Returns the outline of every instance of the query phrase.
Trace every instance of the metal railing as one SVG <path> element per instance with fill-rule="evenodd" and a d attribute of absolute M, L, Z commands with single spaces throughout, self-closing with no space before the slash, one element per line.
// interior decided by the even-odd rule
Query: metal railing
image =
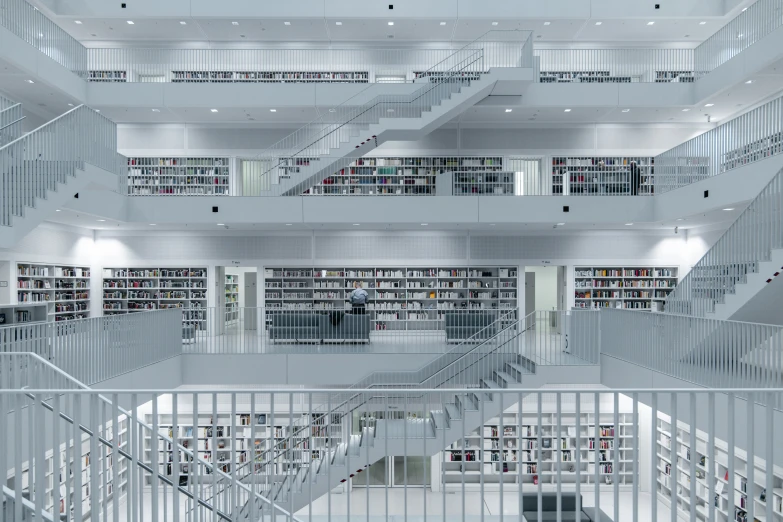
<path fill-rule="evenodd" d="M 736 17 L 699 45 L 694 51 L 694 60 L 697 77 L 701 77 L 723 64 L 783 25 L 783 3 L 779 0 L 758 0 L 745 9 Z"/>
<path fill-rule="evenodd" d="M 0 328 L 0 353 L 19 352 L 35 354 L 80 381 L 91 385 L 167 359 L 182 353 L 181 323 L 182 319 L 180 310 L 162 310 L 124 315 L 97 317 L 58 322 L 25 323 Z"/>
<path fill-rule="evenodd" d="M 198 311 L 203 320 L 199 328 L 185 334 L 183 349 L 184 353 L 213 354 L 309 353 L 444 353 L 502 317 L 518 317 L 516 308 L 459 309 L 415 308 L 402 308 L 405 298 L 395 302 L 391 296 L 387 302 L 376 302 L 380 297 L 371 300 L 366 309 L 343 308 L 344 292 L 324 289 L 324 299 L 332 299 L 335 309 L 312 309 L 253 308 L 229 306 L 203 308 Z M 395 289 L 388 289 L 387 293 L 395 293 Z M 297 289 L 286 289 L 293 292 Z"/>
<path fill-rule="evenodd" d="M 128 169 L 124 165 L 121 170 L 117 155 L 116 124 L 88 107 L 79 106 L 0 148 L 0 226 L 11 226 L 13 217 L 23 217 L 26 208 L 34 208 L 38 199 L 45 198 L 49 191 L 58 191 L 58 186 L 76 175 L 76 170 L 84 168 L 87 163 L 119 175 Z"/>
<path fill-rule="evenodd" d="M 734 293 L 737 285 L 745 282 L 748 275 L 759 271 L 761 262 L 770 261 L 773 250 L 783 248 L 783 170 L 781 170 L 749 205 L 728 229 L 669 294 L 664 304 L 666 312 L 704 317 L 714 312 L 717 304 L 723 303 L 726 295 Z M 777 271 L 777 265 L 772 271 Z"/>
<path fill-rule="evenodd" d="M 0 108 L 0 147 L 1 147 L 19 138 L 22 134 L 22 123 L 25 118 L 21 104 L 17 104 L 6 108 Z"/>
<path fill-rule="evenodd" d="M 501 520 L 579 517 L 592 520 L 659 520 L 670 515 L 659 503 L 672 504 L 671 519 L 717 520 L 720 513 L 740 511 L 751 518 L 773 520 L 780 500 L 776 423 L 778 414 L 772 407 L 783 392 L 769 389 L 530 389 L 522 387 L 515 389 L 429 389 L 413 391 L 387 388 L 364 392 L 363 407 L 357 414 L 314 425 L 324 427 L 291 437 L 289 425 L 296 418 L 324 419 L 312 412 L 333 402 L 347 390 L 239 390 L 233 391 L 109 390 L 110 404 L 93 390 L 61 390 L 49 404 L 49 390 L 0 391 L 1 425 L 5 434 L 0 469 L 13 473 L 31 462 L 36 484 L 46 484 L 49 469 L 60 469 L 63 463 L 74 463 L 74 474 L 55 475 L 54 484 L 67 488 L 67 496 L 58 487 L 30 489 L 29 500 L 45 519 L 52 514 L 48 494 L 57 506 L 62 501 L 66 520 L 81 520 L 93 505 L 102 520 L 189 521 L 214 520 L 301 520 L 291 514 L 298 506 L 301 519 L 319 517 L 372 520 L 478 519 L 474 506 L 485 506 Z M 218 479 L 232 476 L 216 468 L 234 469 L 239 463 L 253 461 L 264 448 L 284 440 L 296 445 L 296 453 L 241 481 L 235 480 L 236 495 L 228 498 L 233 511 L 218 509 L 203 500 Z M 50 450 L 84 434 L 91 459 Z M 253 491 L 270 491 L 269 504 L 259 505 L 245 500 Z M 56 425 L 51 434 L 26 428 L 39 421 Z M 285 483 L 295 484 L 291 494 L 275 500 L 273 494 Z M 106 494 L 111 485 L 122 483 L 123 475 L 129 478 L 117 498 Z M 127 422 L 131 428 L 123 437 L 111 433 L 111 427 Z M 288 471 L 294 458 L 309 462 L 303 471 Z M 22 480 L 7 488 L 22 499 Z M 214 466 L 202 459 L 191 461 L 192 452 L 207 455 Z M 116 407 L 117 400 L 135 405 L 127 412 Z M 447 404 L 447 410 L 431 410 L 433 404 Z M 762 398 L 767 406 L 747 407 Z M 644 493 L 652 494 L 652 503 L 643 501 Z M 708 486 L 696 488 L 696 476 Z M 388 466 L 396 466 L 392 483 Z M 91 497 L 81 494 L 88 483 Z M 191 509 L 199 501 L 204 509 Z M 53 458 L 54 468 L 44 467 Z"/>
<path fill-rule="evenodd" d="M 655 157 L 655 187 L 657 193 L 664 193 L 782 153 L 783 149 L 783 98 L 777 98 L 694 138 Z"/>
<path fill-rule="evenodd" d="M 524 338 L 522 355 L 537 365 L 555 365 L 559 366 L 580 365 L 595 365 L 600 363 L 599 357 L 601 350 L 600 310 L 553 310 L 535 311 L 523 318 Z"/>
<path fill-rule="evenodd" d="M 86 48 L 53 21 L 48 18 L 35 7 L 24 0 L 0 0 L 0 25 L 32 46 L 57 63 L 65 67 L 81 78 L 86 78 L 88 58 Z"/>
<path fill-rule="evenodd" d="M 649 83 L 694 82 L 694 51 L 690 49 L 544 49 L 536 48 L 533 55 L 537 58 L 538 79 L 540 83 Z"/>
<path fill-rule="evenodd" d="M 508 67 L 531 67 L 532 61 L 531 31 L 489 31 L 476 40 L 453 52 L 421 72 L 414 81 L 412 89 L 402 94 L 388 94 L 388 90 L 377 84 L 370 85 L 312 121 L 266 149 L 256 159 L 266 168 L 260 177 L 270 177 L 270 181 L 262 183 L 271 186 L 275 195 L 289 193 L 298 195 L 322 180 L 316 178 L 342 158 L 361 156 L 361 146 L 377 143 L 376 137 L 369 132 L 370 126 L 379 123 L 381 119 L 417 119 L 462 90 L 498 64 Z M 290 172 L 284 189 L 277 185 L 279 170 L 288 167 L 299 167 L 296 172 Z M 334 152 L 330 161 L 316 161 L 342 147 L 342 153 Z"/>

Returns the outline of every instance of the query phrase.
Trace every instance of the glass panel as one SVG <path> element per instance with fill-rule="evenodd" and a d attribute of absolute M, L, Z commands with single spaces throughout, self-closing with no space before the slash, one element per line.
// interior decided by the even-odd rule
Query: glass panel
<path fill-rule="evenodd" d="M 406 484 L 405 477 L 407 471 L 407 486 L 427 486 L 431 484 L 431 457 L 407 457 L 394 456 L 393 479 L 394 486 L 402 486 Z M 407 470 L 404 463 L 407 459 Z"/>
<path fill-rule="evenodd" d="M 366 486 L 369 479 L 369 486 L 383 486 L 388 485 L 387 480 L 388 475 L 387 470 L 387 458 L 384 457 L 371 465 L 369 468 L 361 473 L 355 475 L 352 481 L 354 487 L 359 487 Z"/>

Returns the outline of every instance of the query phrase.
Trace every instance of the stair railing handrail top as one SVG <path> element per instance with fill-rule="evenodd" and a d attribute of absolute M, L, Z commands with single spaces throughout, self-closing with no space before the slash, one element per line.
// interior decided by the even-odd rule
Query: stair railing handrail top
<path fill-rule="evenodd" d="M 731 324 L 768 327 L 783 330 L 783 325 L 772 324 L 741 321 L 725 319 L 712 318 L 678 313 L 662 312 L 658 312 L 651 314 L 649 311 L 641 309 L 626 309 L 607 308 L 599 310 L 594 310 L 599 312 L 608 311 L 615 313 L 634 313 L 640 315 L 645 315 L 651 317 L 669 317 L 703 321 L 708 321 L 721 324 Z"/>
<path fill-rule="evenodd" d="M 57 117 L 43 124 L 37 128 L 26 134 L 8 143 L 0 148 L 0 152 L 9 147 L 17 143 L 27 139 L 32 135 L 39 131 L 44 129 L 49 126 L 55 124 L 61 120 L 66 118 L 75 113 L 84 109 L 91 110 L 87 105 L 81 104 L 69 110 Z M 95 111 L 99 116 L 105 119 L 108 123 L 114 124 L 114 122 L 108 118 Z"/>
<path fill-rule="evenodd" d="M 489 30 L 477 38 L 458 49 L 452 51 L 452 54 L 424 71 L 425 73 L 431 71 L 433 68 L 478 42 L 483 41 L 490 42 L 485 37 L 492 33 L 533 33 L 528 30 L 515 29 L 513 30 Z M 325 114 L 319 116 L 313 120 L 290 133 L 285 137 L 268 147 L 261 153 L 255 157 L 258 159 L 275 156 L 277 156 L 267 151 L 274 151 L 281 143 L 285 141 L 291 136 L 304 129 L 323 121 Z M 335 111 L 340 108 L 345 106 L 352 100 L 363 94 L 370 89 L 378 85 L 377 83 L 370 83 L 367 86 L 344 101 L 337 105 L 330 107 L 329 111 Z M 406 80 L 402 83 L 415 83 L 415 80 Z"/>

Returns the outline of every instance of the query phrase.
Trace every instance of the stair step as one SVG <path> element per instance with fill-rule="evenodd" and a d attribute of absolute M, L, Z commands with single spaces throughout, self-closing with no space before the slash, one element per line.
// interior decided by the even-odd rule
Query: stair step
<path fill-rule="evenodd" d="M 450 421 L 461 420 L 461 415 L 457 406 L 450 404 L 445 404 L 445 410 L 448 416 Z"/>
<path fill-rule="evenodd" d="M 446 429 L 449 427 L 446 415 L 444 411 L 437 410 L 439 411 L 430 411 L 430 416 L 435 429 Z"/>
<path fill-rule="evenodd" d="M 480 381 L 484 388 L 496 389 L 500 389 L 502 387 L 492 379 L 481 379 L 481 381 Z"/>
<path fill-rule="evenodd" d="M 513 376 L 505 372 L 500 371 L 495 371 L 495 376 L 499 379 L 501 387 L 507 388 L 509 384 L 517 384 L 518 382 Z"/>
<path fill-rule="evenodd" d="M 532 373 L 526 367 L 520 364 L 514 363 L 506 363 L 506 367 L 517 373 L 519 375 L 523 375 Z"/>

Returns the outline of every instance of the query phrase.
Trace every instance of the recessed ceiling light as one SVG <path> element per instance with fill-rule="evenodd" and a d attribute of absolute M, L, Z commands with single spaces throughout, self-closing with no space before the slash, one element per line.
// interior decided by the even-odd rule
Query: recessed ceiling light
<path fill-rule="evenodd" d="M 239 22 L 233 21 L 232 20 L 232 25 L 237 26 L 239 25 Z"/>
<path fill-rule="evenodd" d="M 104 222 L 107 220 L 103 219 L 99 219 L 96 221 L 100 222 Z"/>
<path fill-rule="evenodd" d="M 625 113 L 630 112 L 630 109 L 626 108 L 628 109 L 623 109 L 622 112 Z"/>
<path fill-rule="evenodd" d="M 57 209 L 56 212 L 61 212 L 61 210 L 59 209 Z"/>
<path fill-rule="evenodd" d="M 428 223 L 421 223 L 421 226 L 428 226 Z"/>
<path fill-rule="evenodd" d="M 291 22 L 287 21 L 286 22 L 285 20 L 284 25 L 289 26 L 291 25 Z"/>
<path fill-rule="evenodd" d="M 335 22 L 335 25 L 340 26 L 342 25 L 342 22 L 338 21 L 339 22 Z"/>
<path fill-rule="evenodd" d="M 32 80 L 29 79 L 24 81 L 28 82 L 27 83 L 33 84 L 36 83 Z"/>
<path fill-rule="evenodd" d="M 571 109 L 565 109 L 564 112 L 571 112 Z"/>
<path fill-rule="evenodd" d="M 444 26 L 448 23 L 444 22 L 440 22 L 441 27 L 442 26 Z"/>
<path fill-rule="evenodd" d="M 360 226 L 360 224 L 356 223 L 354 223 L 353 226 Z"/>
<path fill-rule="evenodd" d="M 701 25 L 706 25 L 707 22 L 706 21 L 702 21 L 698 24 Z"/>
<path fill-rule="evenodd" d="M 389 26 L 393 26 L 394 24 L 394 22 L 393 21 L 389 21 L 388 24 Z"/>
<path fill-rule="evenodd" d="M 596 24 L 594 25 L 598 26 L 602 25 L 602 22 L 599 21 L 594 23 Z"/>
<path fill-rule="evenodd" d="M 496 26 L 500 23 L 496 22 L 492 22 L 493 27 L 494 26 Z"/>
<path fill-rule="evenodd" d="M 551 25 L 551 22 L 547 21 L 548 22 L 544 22 L 544 24 L 542 25 L 547 26 Z"/>
<path fill-rule="evenodd" d="M 75 20 L 74 23 L 78 25 L 80 25 L 83 23 L 79 20 Z"/>
<path fill-rule="evenodd" d="M 134 22 L 130 20 L 128 20 L 127 23 L 129 25 L 134 25 Z"/>
<path fill-rule="evenodd" d="M 187 25 L 187 22 L 185 21 L 180 21 L 180 23 L 179 21 L 180 25 Z"/>
<path fill-rule="evenodd" d="M 292 226 L 292 224 L 291 223 L 287 223 L 287 224 L 284 225 L 286 226 Z"/>
<path fill-rule="evenodd" d="M 150 226 L 156 226 L 156 224 L 152 223 L 151 222 Z"/>
<path fill-rule="evenodd" d="M 566 224 L 564 223 L 557 223 L 557 226 L 563 226 Z"/>
<path fill-rule="evenodd" d="M 216 113 L 218 112 L 218 109 L 211 109 L 211 112 Z"/>
<path fill-rule="evenodd" d="M 649 26 L 651 26 L 655 24 L 655 22 L 653 21 L 651 21 L 646 24 Z"/>
<path fill-rule="evenodd" d="M 388 109 L 387 108 L 387 113 L 393 113 L 394 111 L 394 109 L 390 109 L 392 108 Z"/>
<path fill-rule="evenodd" d="M 732 211 L 736 209 L 732 208 L 725 208 L 722 210 L 727 211 Z"/>
<path fill-rule="evenodd" d="M 682 221 L 685 219 L 683 218 L 678 218 L 677 221 Z"/>
<path fill-rule="evenodd" d="M 271 110 L 269 111 L 274 113 L 278 111 L 275 109 L 269 109 Z"/>
<path fill-rule="evenodd" d="M 225 224 L 219 223 L 217 223 L 217 226 L 225 226 Z"/>
<path fill-rule="evenodd" d="M 625 226 L 631 226 L 634 224 L 632 223 L 626 223 Z"/>
<path fill-rule="evenodd" d="M 504 110 L 506 111 L 504 112 L 508 113 L 512 112 L 513 109 L 508 108 Z"/>
<path fill-rule="evenodd" d="M 152 112 L 160 112 L 160 110 L 158 109 L 154 109 L 153 107 Z"/>
<path fill-rule="evenodd" d="M 749 80 L 744 83 L 748 84 L 752 84 L 753 80 Z"/>
<path fill-rule="evenodd" d="M 704 107 L 710 107 L 714 106 L 714 103 L 709 103 L 704 105 L 706 106 Z"/>
<path fill-rule="evenodd" d="M 682 112 L 687 112 L 691 110 L 688 108 L 684 108 L 686 109 L 682 109 Z"/>

